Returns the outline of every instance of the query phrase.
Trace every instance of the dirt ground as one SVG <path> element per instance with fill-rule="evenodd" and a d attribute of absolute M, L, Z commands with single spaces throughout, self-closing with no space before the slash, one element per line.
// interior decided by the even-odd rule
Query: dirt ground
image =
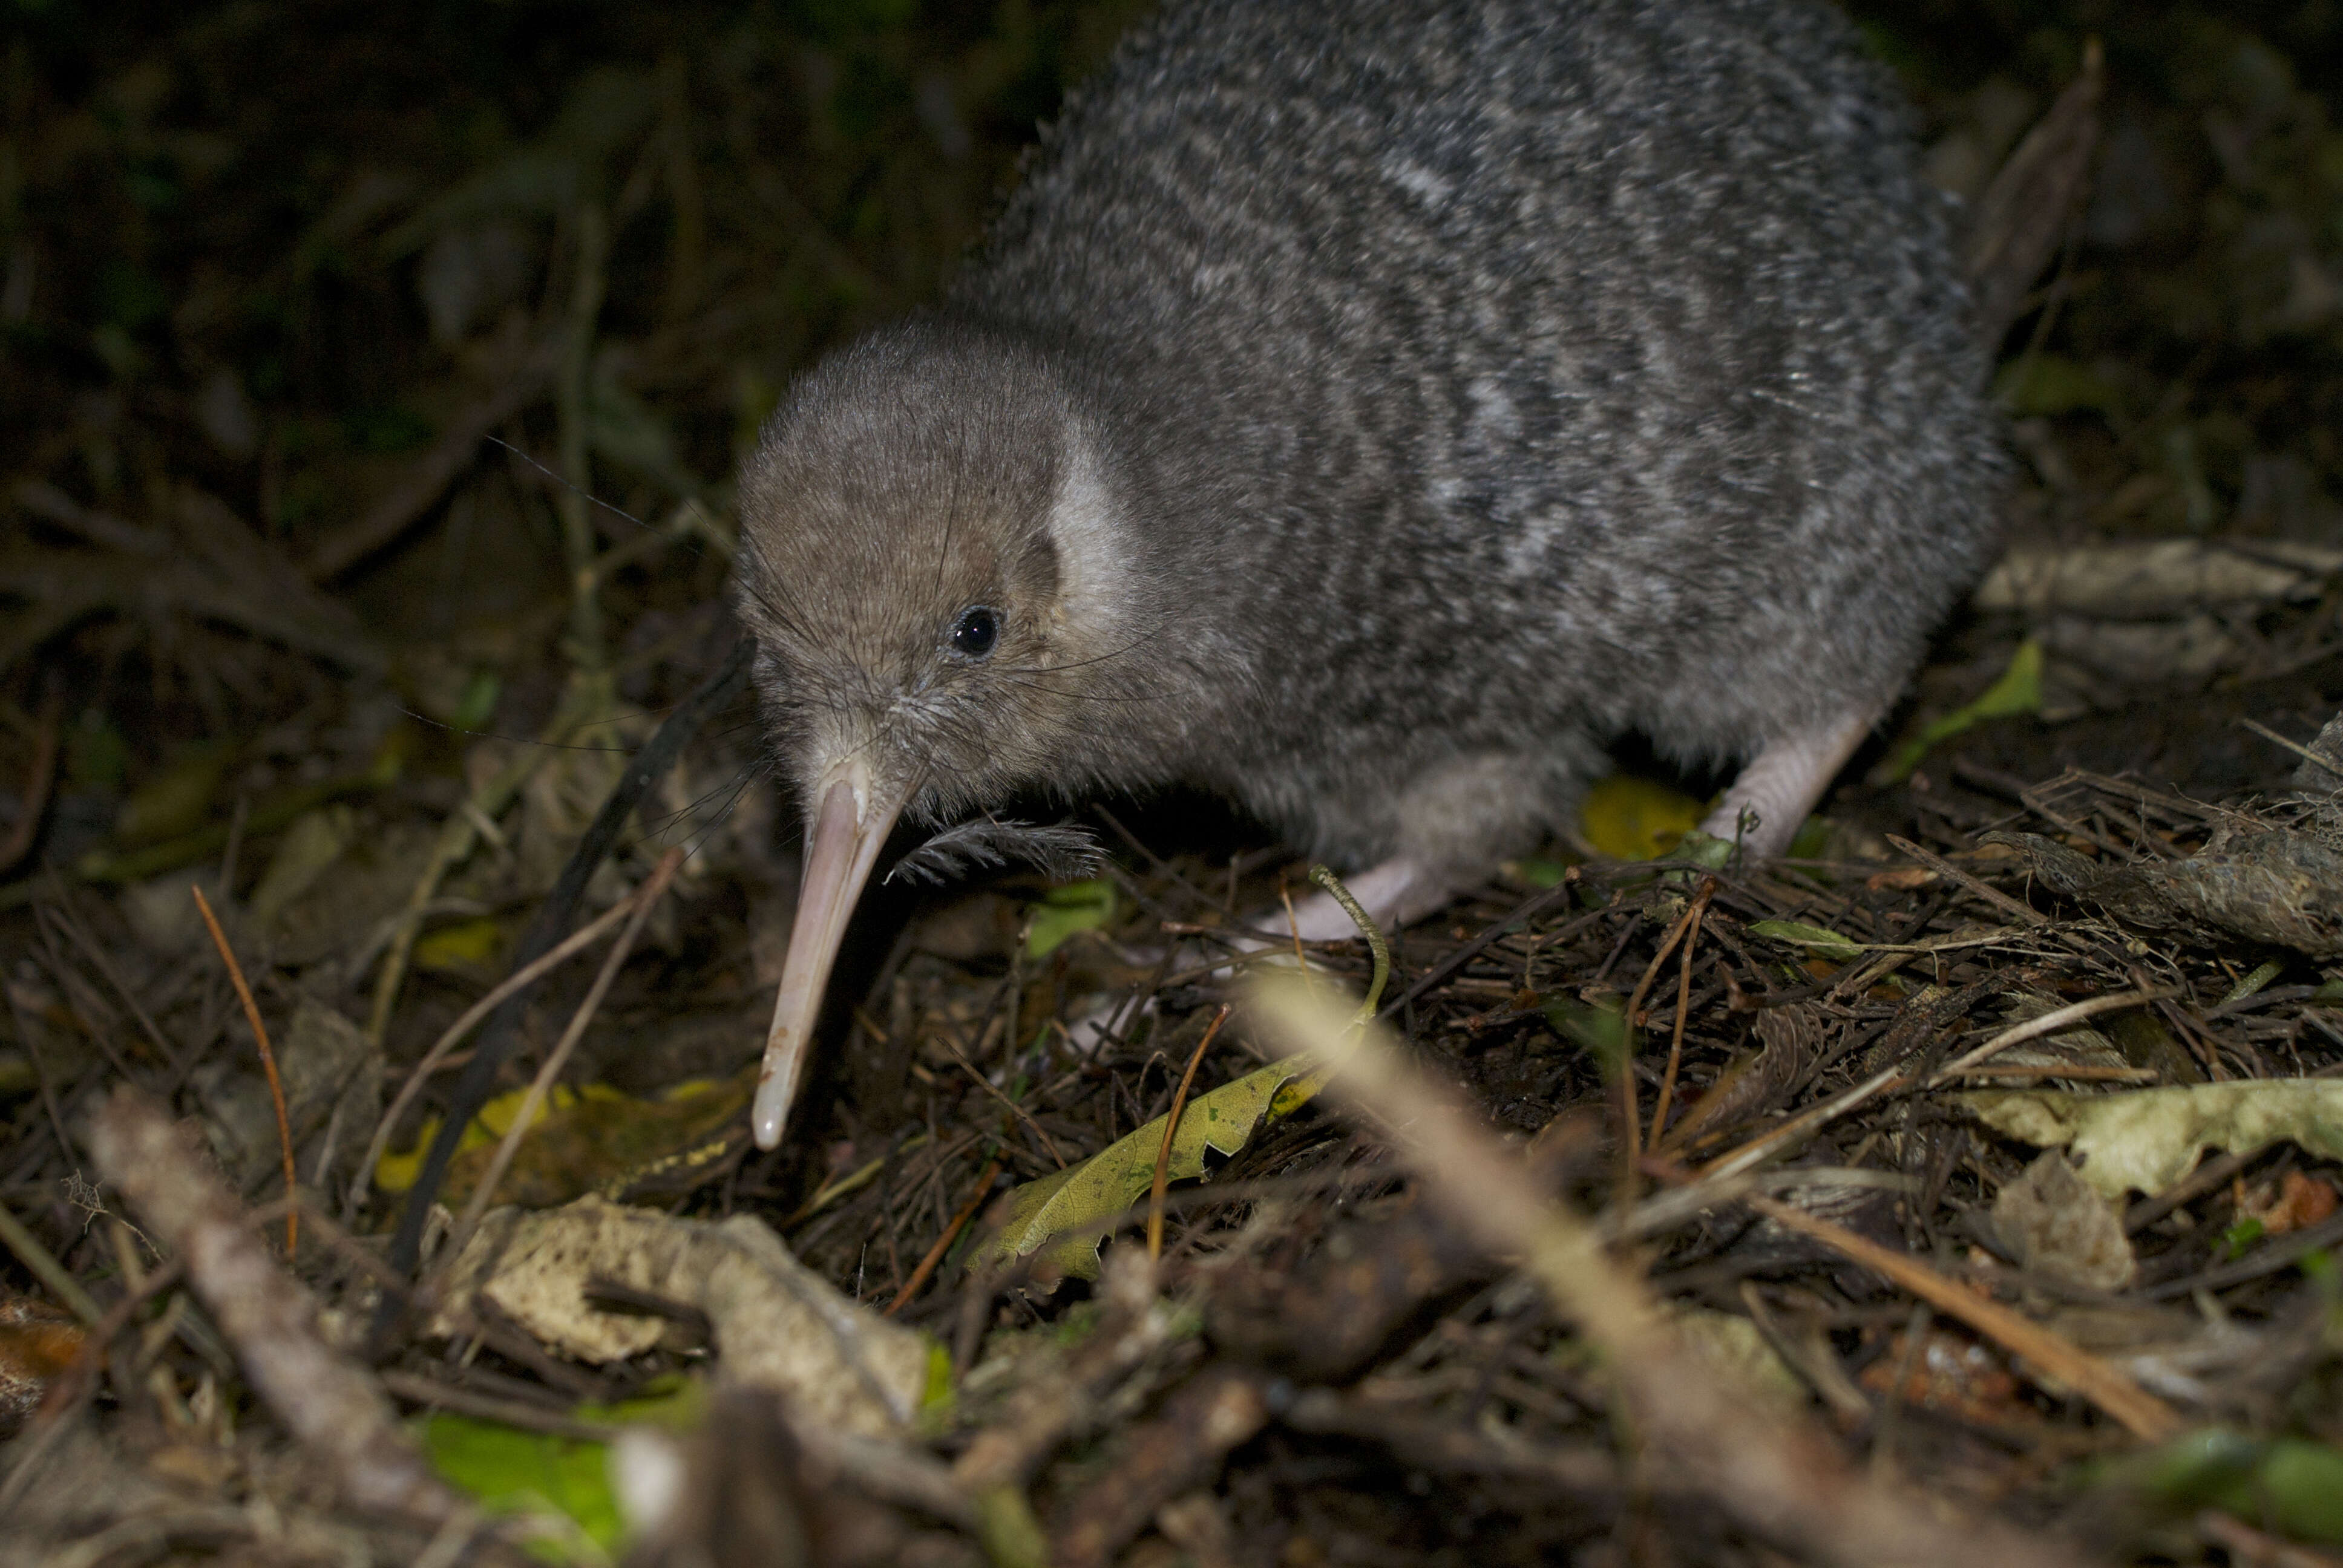
<path fill-rule="evenodd" d="M 1020 148 L 1144 6 L 1122 3 L 139 6 L 14 0 L 0 19 L 0 1560 L 106 1566 L 166 1561 L 1271 1564 L 2072 1561 L 2296 1565 L 2343 1561 L 2343 9 L 2328 4 L 1854 5 L 1865 35 L 1911 90 L 1930 174 L 1977 236 L 2005 169 L 2073 166 L 2081 188 L 2024 187 L 2046 242 L 2008 296 L 1994 389 L 2011 423 L 2010 549 L 1781 865 L 1669 859 L 1715 779 L 1672 776 L 1633 735 L 1579 829 L 1391 943 L 1387 979 L 1364 940 L 1312 952 L 1324 1020 L 1255 988 L 1290 952 L 1231 960 L 1230 928 L 1308 890 L 1307 867 L 1210 799 L 1107 800 L 1081 815 L 1111 858 L 1071 885 L 1013 870 L 874 889 L 850 930 L 791 1138 L 757 1151 L 746 1108 L 796 893 L 799 804 L 777 793 L 730 653 L 731 470 L 794 373 L 824 349 L 928 299 L 1014 176 Z M 683 745 L 640 797 L 604 809 L 662 728 Z M 596 929 L 501 1010 L 481 1000 L 588 921 Z M 1376 1029 L 1342 1020 L 1379 984 Z"/>

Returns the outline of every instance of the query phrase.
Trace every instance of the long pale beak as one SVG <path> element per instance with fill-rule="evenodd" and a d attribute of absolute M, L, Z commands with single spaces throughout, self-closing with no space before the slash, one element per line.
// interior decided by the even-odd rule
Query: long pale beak
<path fill-rule="evenodd" d="M 759 1149 L 776 1148 L 785 1128 L 806 1060 L 825 987 L 855 903 L 901 808 L 900 801 L 877 799 L 867 769 L 854 765 L 833 772 L 812 818 L 799 898 L 752 1111 L 753 1134 Z"/>

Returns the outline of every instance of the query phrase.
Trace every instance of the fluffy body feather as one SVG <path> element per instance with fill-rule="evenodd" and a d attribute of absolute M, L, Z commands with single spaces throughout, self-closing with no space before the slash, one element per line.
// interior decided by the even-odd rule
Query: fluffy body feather
<path fill-rule="evenodd" d="M 1400 0 L 1329 6 L 1176 3 L 1070 106 L 944 309 L 849 349 L 798 387 L 745 476 L 748 612 L 769 650 L 765 684 L 785 758 L 875 740 L 924 777 L 913 809 L 937 819 L 1032 787 L 1061 794 L 1187 781 L 1233 795 L 1307 849 L 1352 865 L 1408 846 L 1483 865 L 1566 813 L 1612 735 L 1634 727 L 1684 760 L 1745 759 L 1773 735 L 1891 702 L 1935 622 L 1986 562 L 1999 462 L 1937 197 L 1919 183 L 1895 91 L 1834 14 L 1801 4 Z M 1028 605 L 993 665 L 935 670 L 942 628 L 964 602 Z M 790 606 L 809 635 L 793 637 L 765 607 Z"/>
<path fill-rule="evenodd" d="M 1632 727 L 1682 760 L 1772 759 L 1748 771 L 1765 809 L 1799 812 L 1906 680 L 1930 629 L 1989 558 L 2001 461 L 1939 197 L 1922 185 L 1895 87 L 1836 13 L 1805 0 L 1170 0 L 1048 132 L 980 252 L 936 310 L 835 355 L 796 386 L 742 473 L 742 613 L 761 643 L 760 681 L 775 747 L 817 817 L 833 787 L 867 809 L 942 823 L 1022 789 L 1061 796 L 1186 782 L 1232 796 L 1306 850 L 1344 866 L 1400 857 L 1422 889 L 1468 879 L 1567 818 L 1610 739 Z M 971 658 L 954 639 L 970 606 L 994 615 L 998 643 Z"/>

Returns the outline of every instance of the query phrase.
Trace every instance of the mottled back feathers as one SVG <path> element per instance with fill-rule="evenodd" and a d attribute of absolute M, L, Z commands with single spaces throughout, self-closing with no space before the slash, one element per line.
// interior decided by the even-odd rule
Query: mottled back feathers
<path fill-rule="evenodd" d="M 1493 858 L 1568 809 L 1610 736 L 1634 727 L 1683 759 L 1744 759 L 1773 735 L 1890 702 L 1936 622 L 1987 561 L 2001 464 L 1940 197 L 1922 185 L 1895 87 L 1835 12 L 1795 0 L 1378 0 L 1337 5 L 1174 0 L 1066 106 L 991 233 L 936 312 L 850 349 L 797 389 L 744 476 L 743 610 L 767 647 L 762 680 L 788 756 L 825 725 L 885 749 L 916 787 L 913 811 L 942 820 L 1009 793 L 1194 782 L 1236 797 L 1309 849 L 1355 862 L 1403 846 L 1424 779 L 1490 777 L 1485 829 L 1446 827 L 1451 859 Z M 953 613 L 990 595 L 1008 608 L 1000 663 L 958 664 L 938 651 Z"/>

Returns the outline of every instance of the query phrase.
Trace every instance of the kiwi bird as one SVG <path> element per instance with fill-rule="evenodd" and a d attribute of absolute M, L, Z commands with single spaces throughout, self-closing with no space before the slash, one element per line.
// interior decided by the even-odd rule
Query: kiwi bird
<path fill-rule="evenodd" d="M 1009 798 L 1195 785 L 1229 796 L 1302 849 L 1336 864 L 1379 922 L 1418 918 L 1567 819 L 1614 738 L 1634 729 L 1686 765 L 1741 766 L 1706 830 L 1775 854 L 1906 682 L 1933 627 L 1991 556 L 2001 457 L 1967 299 L 1894 84 L 1836 12 L 1802 0 L 1172 0 L 1063 107 L 978 251 L 935 308 L 835 352 L 794 384 L 741 471 L 738 591 L 772 751 L 807 811 L 806 869 L 752 1121 L 761 1146 L 779 1141 L 845 920 L 898 820 L 943 827 Z M 1303 913 L 1304 935 L 1345 935 L 1350 924 L 1322 898 Z"/>

